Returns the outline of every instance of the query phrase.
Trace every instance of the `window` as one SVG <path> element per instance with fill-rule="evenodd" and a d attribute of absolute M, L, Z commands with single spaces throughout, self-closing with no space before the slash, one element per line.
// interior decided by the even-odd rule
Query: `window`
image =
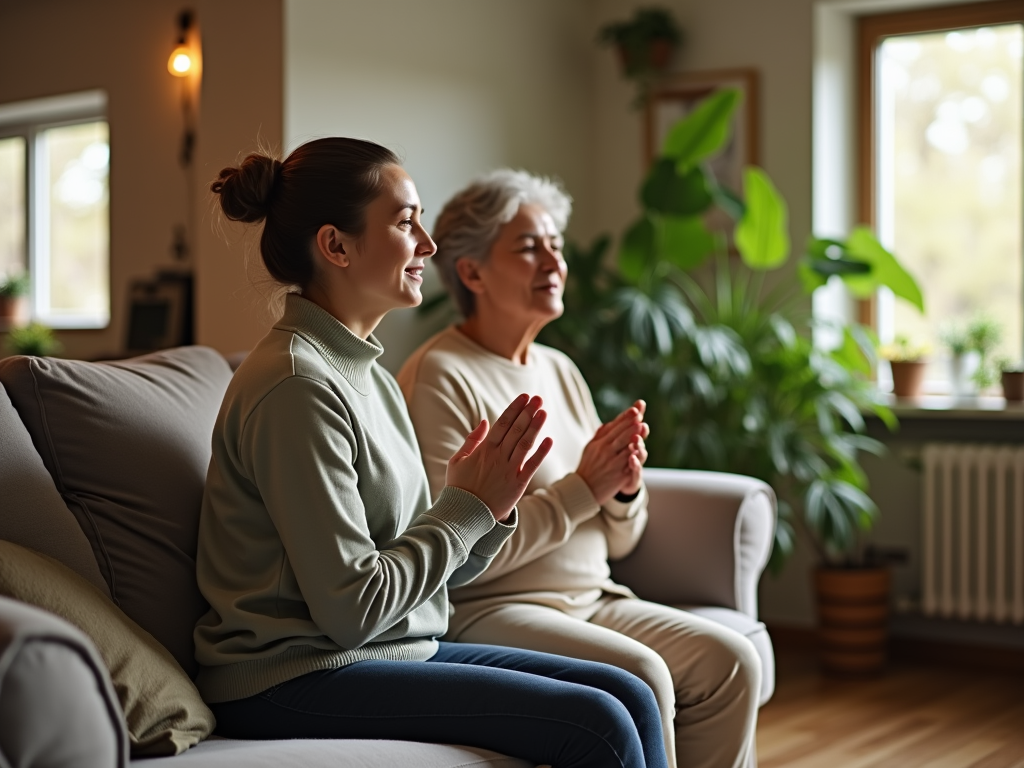
<path fill-rule="evenodd" d="M 928 377 L 931 392 L 949 391 L 948 356 L 941 339 L 944 330 L 984 314 L 999 323 L 1004 333 L 998 354 L 1018 361 L 1024 353 L 1024 261 L 1022 203 L 1022 173 L 1024 66 L 1024 14 L 1019 3 L 992 2 L 862 18 L 860 25 L 860 109 L 861 113 L 860 218 L 874 225 L 881 241 L 895 253 L 918 280 L 926 299 L 926 317 L 884 292 L 862 312 L 862 319 L 874 320 L 883 342 L 902 334 L 933 349 Z"/>
<path fill-rule="evenodd" d="M 30 279 L 30 316 L 55 328 L 102 328 L 108 324 L 110 313 L 109 267 L 109 129 L 105 118 L 106 98 L 102 92 L 88 92 L 0 106 L 0 273 L 9 276 L 27 272 Z"/>

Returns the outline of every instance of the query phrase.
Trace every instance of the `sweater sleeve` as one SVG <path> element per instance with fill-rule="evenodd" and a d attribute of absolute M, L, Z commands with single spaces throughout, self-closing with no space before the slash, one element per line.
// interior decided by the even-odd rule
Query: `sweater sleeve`
<path fill-rule="evenodd" d="M 486 570 L 477 577 L 474 583 L 483 584 L 500 577 L 563 546 L 578 526 L 598 514 L 600 509 L 586 483 L 576 473 L 571 473 L 547 487 L 524 494 L 517 505 L 518 523 L 515 536 L 511 536 L 493 555 Z M 460 407 L 447 394 L 432 386 L 417 381 L 410 393 L 409 408 L 416 430 L 432 493 L 437 493 L 443 488 L 448 459 L 463 443 L 466 435 L 485 414 L 475 412 L 470 406 Z M 493 530 L 486 539 L 496 534 Z"/>
<path fill-rule="evenodd" d="M 641 491 L 637 497 L 628 503 L 618 502 L 613 498 L 602 507 L 600 519 L 608 542 L 608 558 L 613 561 L 625 558 L 634 550 L 645 530 L 648 519 L 646 487 L 641 486 Z"/>
<path fill-rule="evenodd" d="M 430 508 L 412 520 L 408 527 L 391 541 L 377 543 L 371 535 L 356 470 L 357 446 L 351 417 L 340 397 L 327 386 L 308 378 L 292 377 L 279 384 L 256 407 L 242 430 L 238 454 L 248 476 L 253 480 L 278 533 L 313 621 L 327 636 L 344 648 L 353 649 L 377 638 L 434 595 L 466 561 L 473 546 L 495 526 L 489 509 L 473 494 L 448 487 Z M 373 492 L 363 484 L 362 493 Z"/>
<path fill-rule="evenodd" d="M 631 553 L 639 542 L 648 522 L 647 501 L 647 493 L 645 487 L 641 484 L 641 491 L 636 498 L 627 503 L 620 502 L 612 498 L 601 507 L 600 518 L 608 544 L 608 555 L 610 560 L 622 559 Z M 571 366 L 570 375 L 577 391 L 577 396 L 595 433 L 601 424 L 590 390 L 581 374 L 575 366 Z"/>

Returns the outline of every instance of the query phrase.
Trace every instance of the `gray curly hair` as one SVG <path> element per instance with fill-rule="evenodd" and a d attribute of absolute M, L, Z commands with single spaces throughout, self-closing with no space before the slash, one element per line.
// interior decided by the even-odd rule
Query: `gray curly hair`
<path fill-rule="evenodd" d="M 469 318 L 475 311 L 475 295 L 463 284 L 455 266 L 460 259 L 467 258 L 479 262 L 486 261 L 502 227 L 513 219 L 522 204 L 537 204 L 550 214 L 560 233 L 565 230 L 572 208 L 572 200 L 557 181 L 506 168 L 493 171 L 477 179 L 447 202 L 436 220 L 433 237 L 438 249 L 433 259 L 448 292 L 464 317 Z"/>

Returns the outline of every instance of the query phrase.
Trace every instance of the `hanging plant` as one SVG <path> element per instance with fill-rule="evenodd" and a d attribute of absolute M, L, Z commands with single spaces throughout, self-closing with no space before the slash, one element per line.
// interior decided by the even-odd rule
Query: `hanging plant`
<path fill-rule="evenodd" d="M 655 78 L 667 69 L 676 50 L 682 42 L 682 33 L 669 12 L 658 8 L 639 9 L 632 20 L 607 25 L 600 30 L 598 41 L 615 46 L 625 78 L 637 81 L 638 91 L 636 106 L 642 105 Z"/>

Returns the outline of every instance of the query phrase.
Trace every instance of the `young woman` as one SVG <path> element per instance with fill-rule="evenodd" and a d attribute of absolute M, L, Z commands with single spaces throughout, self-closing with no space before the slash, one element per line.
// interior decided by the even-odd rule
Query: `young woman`
<path fill-rule="evenodd" d="M 375 361 L 383 351 L 371 333 L 388 310 L 419 304 L 422 266 L 436 249 L 421 223 L 421 206 L 414 184 L 390 151 L 369 142 L 331 137 L 300 146 L 283 163 L 257 153 L 221 173 L 211 187 L 228 219 L 264 223 L 259 250 L 272 277 L 297 291 L 287 295 L 284 314 L 236 372 L 219 413 L 199 531 L 198 581 L 211 607 L 195 628 L 196 654 L 202 668 L 196 683 L 218 718 L 218 734 L 242 738 L 381 738 L 466 744 L 554 766 L 666 766 L 657 705 L 649 688 L 637 678 L 609 666 L 480 645 L 438 643 L 448 623 L 447 585 L 466 584 L 482 572 L 517 526 L 515 504 L 552 445 L 547 439 L 530 455 L 546 416 L 539 398 L 519 395 L 490 427 L 485 419 L 473 428 L 448 463 L 447 481 L 433 505 L 411 424 L 397 384 Z"/>
<path fill-rule="evenodd" d="M 669 763 L 690 768 L 735 768 L 755 762 L 753 746 L 762 665 L 752 643 L 739 633 L 691 613 L 640 599 L 610 578 L 608 560 L 626 557 L 637 544 L 648 520 L 641 468 L 646 460 L 644 406 L 642 400 L 601 426 L 588 386 L 571 360 L 554 349 L 533 343 L 543 326 L 562 315 L 567 266 L 561 252 L 562 234 L 571 210 L 571 200 L 557 185 L 524 172 L 503 169 L 474 182 L 450 200 L 439 215 L 433 233 L 439 247 L 435 264 L 465 319 L 423 344 L 398 374 L 433 488 L 443 488 L 446 457 L 460 444 L 465 425 L 500 414 L 509 396 L 524 389 L 541 395 L 552 413 L 543 428 L 555 445 L 519 503 L 519 529 L 479 579 L 452 592 L 456 610 L 446 639 L 472 643 L 492 643 L 614 664 L 635 673 L 651 686 L 659 702 Z"/>

